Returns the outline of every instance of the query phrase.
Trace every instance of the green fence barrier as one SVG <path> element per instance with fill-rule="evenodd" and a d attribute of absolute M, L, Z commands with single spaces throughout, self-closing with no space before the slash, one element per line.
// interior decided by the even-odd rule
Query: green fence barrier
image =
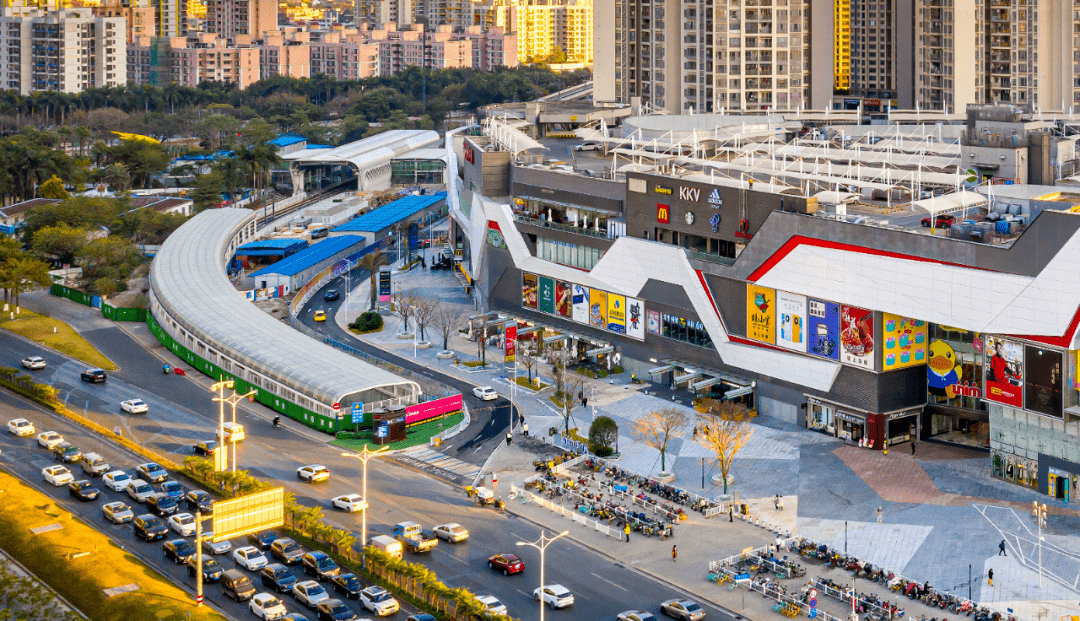
<path fill-rule="evenodd" d="M 145 309 L 131 308 L 120 308 L 114 307 L 103 302 L 101 308 L 103 316 L 107 319 L 115 321 L 124 321 L 146 323 L 149 312 Z"/>
<path fill-rule="evenodd" d="M 88 306 L 92 306 L 92 296 L 76 289 L 57 284 L 53 284 L 50 288 L 50 294 L 56 296 L 66 298 L 80 304 Z"/>

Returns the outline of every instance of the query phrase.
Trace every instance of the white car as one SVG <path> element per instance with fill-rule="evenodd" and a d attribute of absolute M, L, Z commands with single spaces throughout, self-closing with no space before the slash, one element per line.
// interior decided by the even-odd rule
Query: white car
<path fill-rule="evenodd" d="M 673 599 L 665 601 L 661 605 L 661 612 L 666 615 L 681 621 L 696 621 L 706 616 L 706 611 L 692 600 L 686 599 Z"/>
<path fill-rule="evenodd" d="M 121 402 L 120 406 L 123 411 L 132 414 L 144 414 L 148 412 L 148 406 L 142 399 L 132 399 Z"/>
<path fill-rule="evenodd" d="M 117 492 L 122 492 L 126 490 L 132 478 L 127 473 L 121 470 L 113 470 L 103 475 L 102 480 L 104 485 L 110 489 Z"/>
<path fill-rule="evenodd" d="M 8 431 L 12 434 L 19 437 L 31 436 L 35 434 L 36 430 L 33 424 L 27 420 L 19 417 L 8 422 L 7 427 Z"/>
<path fill-rule="evenodd" d="M 508 615 L 507 607 L 499 600 L 493 596 L 489 595 L 477 595 L 476 599 L 484 605 L 487 613 L 494 615 Z"/>
<path fill-rule="evenodd" d="M 253 596 L 249 603 L 249 608 L 254 615 L 266 621 L 273 621 L 284 616 L 287 612 L 286 608 L 282 601 L 273 595 L 263 592 Z"/>
<path fill-rule="evenodd" d="M 45 431 L 37 434 L 37 441 L 40 446 L 50 450 L 56 445 L 64 441 L 64 438 L 58 433 L 54 431 Z"/>
<path fill-rule="evenodd" d="M 236 563 L 242 567 L 250 571 L 257 571 L 268 564 L 268 560 L 264 554 L 257 548 L 253 546 L 244 546 L 233 551 L 233 557 Z"/>
<path fill-rule="evenodd" d="M 134 514 L 130 506 L 123 502 L 118 501 L 105 504 L 101 507 L 104 517 L 114 524 L 118 524 L 130 522 L 134 519 Z"/>
<path fill-rule="evenodd" d="M 47 467 L 42 470 L 44 480 L 57 487 L 73 482 L 74 478 L 71 472 L 65 467 L 61 465 L 56 465 Z"/>
<path fill-rule="evenodd" d="M 139 503 L 145 503 L 150 497 L 155 495 L 155 491 L 147 482 L 140 479 L 130 479 L 126 488 L 127 493 L 130 498 Z"/>
<path fill-rule="evenodd" d="M 46 362 L 41 356 L 30 356 L 22 359 L 21 364 L 24 368 L 32 370 L 38 370 L 46 368 Z"/>
<path fill-rule="evenodd" d="M 184 537 L 194 536 L 196 532 L 196 519 L 189 513 L 180 513 L 169 517 L 168 522 L 169 528 Z"/>
<path fill-rule="evenodd" d="M 367 504 L 363 497 L 358 494 L 348 494 L 333 498 L 331 501 L 332 507 L 348 512 L 362 511 L 367 508 Z"/>
<path fill-rule="evenodd" d="M 646 611 L 631 610 L 621 612 L 617 616 L 617 621 L 659 621 L 656 616 Z"/>
<path fill-rule="evenodd" d="M 232 548 L 231 542 L 228 540 L 223 540 L 219 542 L 212 542 L 213 535 L 213 531 L 204 530 L 202 533 L 204 549 L 214 555 L 224 554 L 229 552 Z"/>
<path fill-rule="evenodd" d="M 484 386 L 482 387 L 474 387 L 473 392 L 474 396 L 485 401 L 498 399 L 499 393 L 494 390 L 491 386 Z"/>
<path fill-rule="evenodd" d="M 561 608 L 573 605 L 574 601 L 574 597 L 572 593 L 562 585 L 556 584 L 545 585 L 534 590 L 533 596 L 535 600 L 548 605 L 551 609 Z"/>
<path fill-rule="evenodd" d="M 385 590 L 381 587 L 375 586 L 364 589 L 360 594 L 360 603 L 366 609 L 372 612 L 378 617 L 391 615 L 397 612 L 400 607 L 398 601 Z"/>
<path fill-rule="evenodd" d="M 326 481 L 330 478 L 330 472 L 325 466 L 319 465 L 308 465 L 297 469 L 297 476 L 299 480 L 311 483 Z"/>
<path fill-rule="evenodd" d="M 457 523 L 448 523 L 435 526 L 433 529 L 433 535 L 437 538 L 442 539 L 450 543 L 456 543 L 468 539 L 469 535 L 469 531 Z"/>
<path fill-rule="evenodd" d="M 320 603 L 329 599 L 330 596 L 325 589 L 317 582 L 313 580 L 301 581 L 292 587 L 292 593 L 298 602 L 302 603 L 309 608 L 313 609 Z"/>

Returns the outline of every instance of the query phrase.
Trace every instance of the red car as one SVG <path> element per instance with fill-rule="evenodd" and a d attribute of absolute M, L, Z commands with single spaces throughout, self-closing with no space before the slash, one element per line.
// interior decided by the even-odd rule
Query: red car
<path fill-rule="evenodd" d="M 934 218 L 934 228 L 949 228 L 956 222 L 956 218 L 951 215 L 939 215 Z M 928 217 L 922 219 L 921 222 L 922 227 L 931 227 L 931 219 Z"/>
<path fill-rule="evenodd" d="M 488 564 L 489 568 L 500 571 L 505 575 L 515 574 L 523 572 L 525 567 L 523 561 L 516 554 L 502 554 L 493 556 L 488 559 Z"/>

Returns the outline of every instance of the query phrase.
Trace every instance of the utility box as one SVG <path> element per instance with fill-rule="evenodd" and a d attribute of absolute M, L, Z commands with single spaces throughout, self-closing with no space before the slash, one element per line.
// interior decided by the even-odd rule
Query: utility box
<path fill-rule="evenodd" d="M 406 440 L 406 410 L 404 406 L 394 406 L 373 412 L 372 416 L 374 437 L 373 441 L 376 446 Z"/>

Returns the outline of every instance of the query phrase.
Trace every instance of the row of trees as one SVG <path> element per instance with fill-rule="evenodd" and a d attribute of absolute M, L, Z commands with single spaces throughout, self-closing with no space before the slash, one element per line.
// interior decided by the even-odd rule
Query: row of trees
<path fill-rule="evenodd" d="M 47 263 L 36 258 L 29 253 L 23 250 L 22 245 L 13 238 L 0 236 L 0 286 L 3 290 L 4 302 L 18 306 L 20 294 L 42 286 L 48 286 L 51 280 L 48 272 L 50 267 Z"/>

